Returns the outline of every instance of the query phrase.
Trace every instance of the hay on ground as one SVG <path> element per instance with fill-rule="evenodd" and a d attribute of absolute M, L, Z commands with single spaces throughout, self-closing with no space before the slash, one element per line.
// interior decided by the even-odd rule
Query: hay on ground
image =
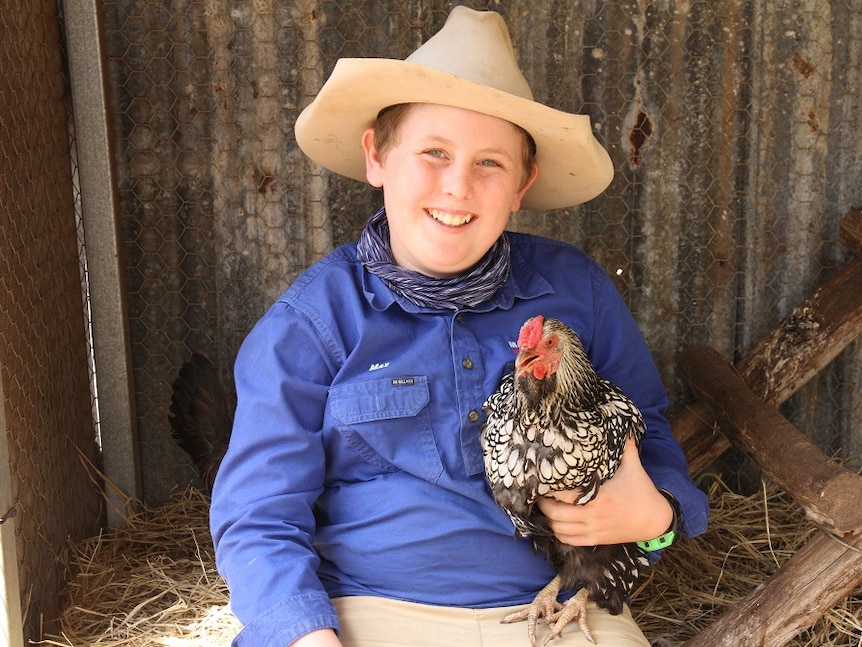
<path fill-rule="evenodd" d="M 659 645 L 678 645 L 700 632 L 753 591 L 795 554 L 818 529 L 805 515 L 801 507 L 771 482 L 764 481 L 762 491 L 749 496 L 732 493 L 718 478 L 707 476 L 711 513 L 709 530 L 702 536 L 692 539 L 683 537 L 665 552 L 660 562 L 650 570 L 633 596 L 633 614 L 649 638 Z M 814 625 L 787 644 L 793 647 L 862 647 L 862 585 L 851 597 L 834 608 Z"/>
<path fill-rule="evenodd" d="M 177 493 L 167 505 L 157 508 L 144 508 L 122 529 L 114 530 L 69 549 L 70 581 L 66 609 L 60 621 L 59 634 L 49 636 L 39 644 L 65 647 L 228 646 L 241 625 L 229 611 L 227 588 L 215 570 L 213 551 L 208 529 L 208 498 L 195 489 Z M 750 496 L 735 494 L 714 478 L 708 487 L 712 510 L 710 530 L 699 538 L 682 540 L 666 552 L 661 562 L 648 573 L 634 594 L 633 613 L 649 638 L 662 646 L 677 646 L 707 626 L 773 574 L 816 530 L 797 504 L 772 484 L 764 483 L 763 491 Z M 794 647 L 862 647 L 862 586 L 851 598 L 834 608 L 812 628 L 789 643 Z"/>
<path fill-rule="evenodd" d="M 68 586 L 66 608 L 60 620 L 60 633 L 44 640 L 39 644 L 69 647 L 153 647 L 227 647 L 241 626 L 229 610 L 227 587 L 215 569 L 213 548 L 208 526 L 209 499 L 197 489 L 176 492 L 167 505 L 157 508 L 144 507 L 122 528 L 108 531 L 80 545 L 69 547 L 68 556 L 71 578 Z"/>

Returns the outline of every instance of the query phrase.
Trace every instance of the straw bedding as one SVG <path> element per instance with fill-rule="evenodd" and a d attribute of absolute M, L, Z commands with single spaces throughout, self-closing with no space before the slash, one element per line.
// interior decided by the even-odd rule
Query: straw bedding
<path fill-rule="evenodd" d="M 228 591 L 214 568 L 213 550 L 207 527 L 208 498 L 196 489 L 177 492 L 167 505 L 157 508 L 143 507 L 124 529 L 107 532 L 80 545 L 70 546 L 67 555 L 70 577 L 67 602 L 57 635 L 46 636 L 41 645 L 123 647 L 165 646 L 170 647 L 227 647 L 240 626 L 227 607 Z M 678 645 L 708 625 L 777 570 L 816 530 L 793 501 L 771 484 L 764 483 L 763 490 L 748 497 L 733 493 L 717 479 L 706 477 L 713 512 L 709 532 L 693 540 L 684 539 L 667 551 L 658 566 L 651 568 L 634 595 L 633 612 L 649 638 L 662 647 Z M 862 586 L 852 597 L 831 611 L 812 628 L 788 644 L 799 647 L 862 646 Z"/>

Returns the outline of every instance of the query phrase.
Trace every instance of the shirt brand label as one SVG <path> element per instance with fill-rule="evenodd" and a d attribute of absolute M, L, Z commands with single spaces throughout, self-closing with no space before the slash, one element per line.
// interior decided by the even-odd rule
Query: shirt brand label
<path fill-rule="evenodd" d="M 373 363 L 368 370 L 370 371 L 374 371 L 382 369 L 387 367 L 391 364 L 388 362 L 384 362 L 382 363 Z"/>
<path fill-rule="evenodd" d="M 411 377 L 403 377 L 399 378 L 394 378 L 391 382 L 392 386 L 410 386 L 415 384 L 415 379 Z"/>

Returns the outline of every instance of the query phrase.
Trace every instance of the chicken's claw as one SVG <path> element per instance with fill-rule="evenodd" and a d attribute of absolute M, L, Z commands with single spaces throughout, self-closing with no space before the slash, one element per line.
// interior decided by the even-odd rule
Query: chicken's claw
<path fill-rule="evenodd" d="M 581 588 L 575 596 L 565 602 L 559 612 L 554 614 L 552 620 L 554 623 L 543 645 L 548 645 L 551 641 L 560 636 L 564 627 L 570 623 L 572 619 L 577 619 L 578 624 L 583 633 L 585 638 L 592 644 L 596 644 L 592 635 L 586 622 L 586 616 L 587 600 L 590 592 L 585 588 Z"/>
<path fill-rule="evenodd" d="M 522 610 L 509 614 L 502 619 L 501 623 L 512 623 L 527 620 L 528 624 L 527 631 L 531 647 L 535 647 L 536 641 L 536 628 L 540 617 L 545 618 L 549 625 L 560 617 L 563 607 L 557 600 L 561 585 L 561 578 L 557 576 L 537 594 L 532 603 Z M 565 623 L 559 626 L 561 630 Z"/>

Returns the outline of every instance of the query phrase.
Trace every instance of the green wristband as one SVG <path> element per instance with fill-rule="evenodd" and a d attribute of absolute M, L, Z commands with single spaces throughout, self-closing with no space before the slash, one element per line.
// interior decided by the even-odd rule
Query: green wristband
<path fill-rule="evenodd" d="M 661 494 L 667 499 L 671 506 L 673 513 L 673 517 L 671 525 L 667 532 L 655 538 L 645 541 L 639 541 L 635 543 L 646 552 L 654 552 L 668 547 L 674 542 L 679 524 L 680 511 L 678 503 L 673 495 L 664 490 L 660 490 Z"/>
<path fill-rule="evenodd" d="M 674 530 L 670 530 L 664 534 L 651 540 L 643 541 L 638 541 L 637 545 L 645 551 L 648 552 L 652 552 L 664 549 L 672 544 L 675 538 L 676 534 Z"/>

